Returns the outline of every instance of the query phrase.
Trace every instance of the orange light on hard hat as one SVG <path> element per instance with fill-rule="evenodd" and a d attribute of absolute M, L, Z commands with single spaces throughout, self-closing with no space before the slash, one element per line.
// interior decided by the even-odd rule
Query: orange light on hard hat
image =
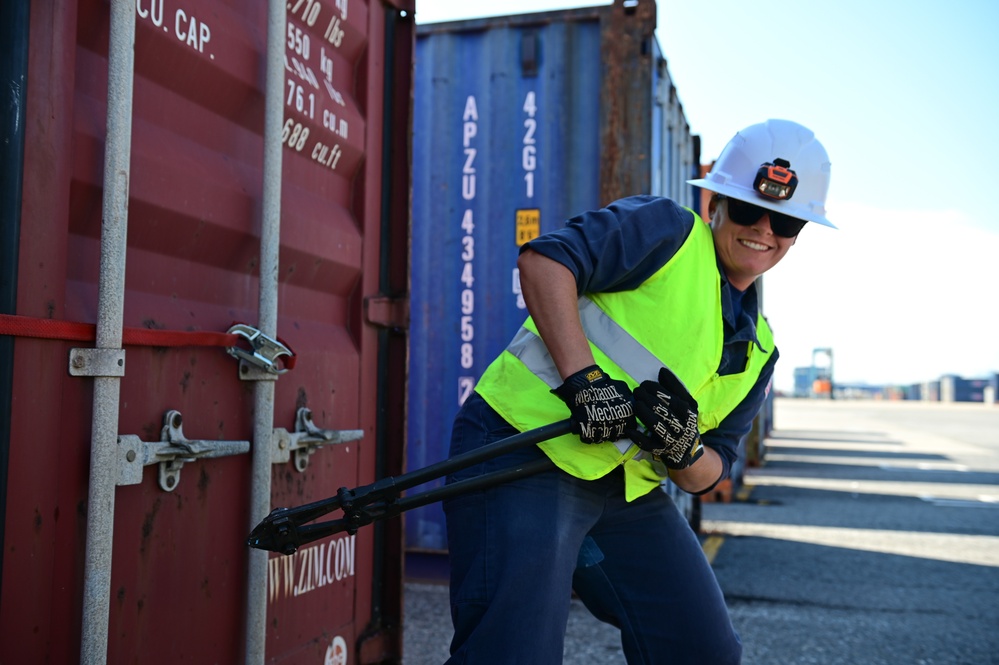
<path fill-rule="evenodd" d="M 773 163 L 765 162 L 758 170 L 753 185 L 754 189 L 763 197 L 778 200 L 786 200 L 791 198 L 798 183 L 795 171 L 790 169 L 790 164 L 787 160 L 776 158 Z"/>

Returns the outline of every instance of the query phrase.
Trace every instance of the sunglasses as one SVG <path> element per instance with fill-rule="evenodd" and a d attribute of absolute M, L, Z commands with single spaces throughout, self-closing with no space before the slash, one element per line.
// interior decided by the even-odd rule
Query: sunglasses
<path fill-rule="evenodd" d="M 765 214 L 769 215 L 771 229 L 776 236 L 787 238 L 793 238 L 797 236 L 807 221 L 796 218 L 783 213 L 777 212 L 736 199 L 725 196 L 719 197 L 728 202 L 728 216 L 735 223 L 742 226 L 752 226 Z"/>

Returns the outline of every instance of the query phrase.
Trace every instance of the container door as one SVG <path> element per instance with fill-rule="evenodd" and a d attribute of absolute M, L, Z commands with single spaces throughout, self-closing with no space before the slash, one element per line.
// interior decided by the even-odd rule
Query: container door
<path fill-rule="evenodd" d="M 294 433 L 305 413 L 322 430 L 360 430 L 356 441 L 290 453 L 273 442 L 272 506 L 300 505 L 402 470 L 404 406 L 405 340 L 404 294 L 407 287 L 408 187 L 407 139 L 412 53 L 412 2 L 293 0 L 287 4 L 281 204 L 278 337 L 294 352 L 295 367 L 276 379 L 273 426 Z M 235 322 L 256 326 L 258 318 L 267 3 L 216 0 L 138 0 L 135 4 L 136 33 L 124 325 L 141 331 L 226 333 Z M 174 475 L 155 462 L 115 490 L 108 662 L 177 663 L 236 663 L 244 661 L 250 481 L 249 454 L 204 458 L 192 452 L 224 442 L 249 442 L 253 434 L 254 382 L 241 380 L 238 361 L 221 346 L 168 346 L 127 343 L 118 435 L 140 443 L 138 458 L 181 430 L 192 454 L 174 459 Z M 94 342 L 68 339 L 62 327 L 54 339 L 14 337 L 9 447 L 0 614 L 0 661 L 76 663 L 80 655 L 87 512 L 101 508 L 87 505 L 94 380 L 68 373 L 70 351 Z M 31 4 L 27 115 L 16 315 L 58 322 L 93 324 L 97 319 L 108 71 L 109 5 L 99 0 Z M 268 565 L 266 659 L 274 663 L 377 662 L 400 654 L 399 624 L 401 541 L 398 523 L 311 543 L 292 556 L 272 555 Z M 133 469 L 123 450 L 120 465 Z"/>

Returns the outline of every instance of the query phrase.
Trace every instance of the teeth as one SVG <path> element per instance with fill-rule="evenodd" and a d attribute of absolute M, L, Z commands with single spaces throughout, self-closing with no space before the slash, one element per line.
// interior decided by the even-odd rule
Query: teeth
<path fill-rule="evenodd" d="M 765 251 L 770 248 L 766 245 L 746 240 L 740 240 L 740 243 L 749 248 L 759 251 Z"/>

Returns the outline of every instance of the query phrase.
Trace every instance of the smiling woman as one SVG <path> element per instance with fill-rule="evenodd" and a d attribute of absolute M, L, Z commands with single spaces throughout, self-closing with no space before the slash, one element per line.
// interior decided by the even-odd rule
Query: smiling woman
<path fill-rule="evenodd" d="M 625 652 L 678 663 L 737 663 L 742 650 L 699 542 L 659 487 L 666 478 L 687 493 L 704 494 L 729 477 L 740 443 L 763 404 L 778 352 L 760 308 L 755 279 L 779 262 L 794 242 L 793 232 L 806 221 L 831 226 L 823 214 L 830 167 L 824 149 L 807 128 L 789 121 L 770 120 L 739 131 L 706 178 L 687 182 L 722 195 L 711 203 L 711 228 L 677 201 L 661 196 L 631 195 L 574 215 L 562 226 L 533 238 L 520 248 L 517 265 L 528 316 L 504 351 L 492 360 L 455 417 L 450 451 L 454 459 L 481 449 L 492 441 L 569 417 L 573 430 L 516 458 L 463 470 L 448 482 L 476 481 L 497 468 L 549 458 L 558 468 L 475 496 L 445 499 L 454 639 L 451 663 L 497 651 L 500 635 L 530 633 L 504 661 L 556 662 L 565 632 L 565 599 L 572 589 L 596 616 L 621 628 Z M 484 568 L 477 562 L 485 549 L 502 564 Z M 489 515 L 531 515 L 515 525 Z M 729 203 L 744 201 L 736 222 L 730 219 Z M 664 591 L 648 588 L 649 576 L 661 578 Z M 524 617 L 545 617 L 545 623 L 523 626 Z M 625 610 L 631 605 L 649 608 L 639 617 Z M 667 572 L 654 562 L 683 561 Z M 636 549 L 647 564 L 635 566 Z M 533 552 L 529 561 L 517 555 L 526 549 Z"/>

